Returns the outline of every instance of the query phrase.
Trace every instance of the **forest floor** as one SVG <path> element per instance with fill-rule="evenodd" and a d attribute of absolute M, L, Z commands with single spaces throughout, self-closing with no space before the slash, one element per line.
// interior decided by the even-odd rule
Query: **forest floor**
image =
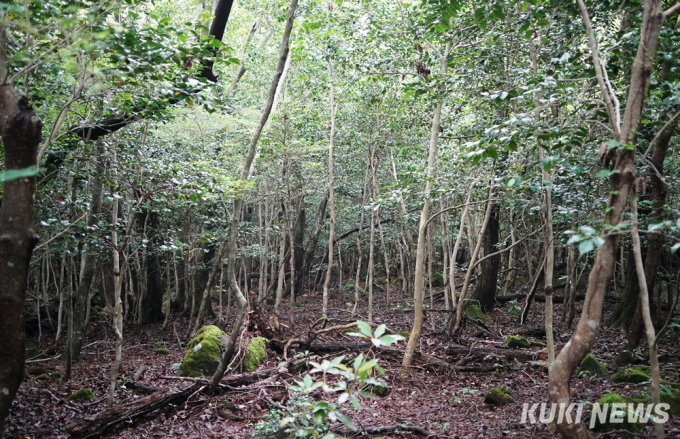
<path fill-rule="evenodd" d="M 487 372 L 463 372 L 444 368 L 413 367 L 408 378 L 401 377 L 400 364 L 396 358 L 380 358 L 391 391 L 387 396 L 372 400 L 363 400 L 364 410 L 351 413 L 363 428 L 402 424 L 421 427 L 440 437 L 461 438 L 544 438 L 553 437 L 542 423 L 533 425 L 520 423 L 524 403 L 534 404 L 547 400 L 547 370 L 538 362 L 513 360 L 502 363 L 503 367 Z M 63 364 L 57 357 L 63 350 L 63 342 L 55 343 L 51 333 L 40 344 L 34 336 L 28 343 L 36 347 L 39 356 L 28 362 L 24 381 L 16 398 L 6 429 L 7 437 L 36 438 L 55 438 L 68 437 L 62 428 L 74 420 L 97 414 L 105 409 L 114 351 L 114 340 L 108 316 L 93 316 L 83 351 L 83 360 L 74 366 L 72 379 L 64 389 L 60 389 L 57 378 L 37 379 L 41 374 L 63 370 Z M 266 381 L 230 390 L 214 398 L 198 393 L 179 406 L 170 405 L 101 437 L 146 438 L 174 437 L 181 438 L 242 438 L 271 411 L 268 401 L 286 398 L 286 387 L 300 377 L 288 374 Z M 543 303 L 538 303 L 528 325 L 520 326 L 509 304 L 499 305 L 489 314 L 493 323 L 487 330 L 469 323 L 453 341 L 443 330 L 444 312 L 429 312 L 418 348 L 421 353 L 447 361 L 458 360 L 447 353 L 452 347 L 500 348 L 508 335 L 525 334 L 543 326 Z M 171 323 L 164 331 L 161 324 L 137 326 L 127 324 L 124 336 L 123 365 L 119 376 L 120 384 L 131 378 L 142 366 L 147 366 L 139 382 L 158 387 L 176 386 L 178 382 L 160 377 L 178 375 L 172 364 L 182 362 L 186 346 L 181 349 Z M 606 379 L 580 376 L 571 381 L 572 400 L 593 403 L 609 391 L 633 395 L 643 390 L 634 385 L 619 385 Z M 413 312 L 407 309 L 393 308 L 386 310 L 383 293 L 376 302 L 375 323 L 385 323 L 392 333 L 411 330 Z M 614 372 L 613 358 L 622 342 L 622 335 L 604 324 L 592 353 Z M 309 294 L 300 298 L 302 306 L 294 309 L 293 333 L 304 334 L 320 316 L 319 297 Z M 336 294 L 330 305 L 330 326 L 354 322 L 349 313 L 352 297 Z M 677 382 L 680 369 L 680 344 L 666 343 L 661 345 L 662 369 L 675 374 L 668 379 Z M 488 388 L 506 386 L 512 391 L 513 403 L 500 407 L 489 406 L 482 401 Z M 560 325 L 561 307 L 558 303 L 555 307 L 555 336 L 557 345 L 565 344 L 571 332 Z M 85 403 L 70 402 L 65 398 L 80 388 L 92 388 L 97 398 Z M 140 398 L 136 393 L 117 386 L 116 405 Z M 665 425 L 669 437 L 680 437 L 680 418 L 674 418 Z M 188 318 L 177 318 L 175 323 L 178 333 L 183 339 L 190 323 Z M 278 366 L 282 355 L 269 350 L 269 359 L 261 368 Z M 347 341 L 348 337 L 336 332 L 325 334 L 327 341 Z M 226 419 L 222 408 L 227 403 L 235 404 L 236 411 Z M 416 437 L 409 433 L 388 433 L 381 437 Z M 409 303 L 393 292 L 393 303 Z M 499 360 L 487 359 L 481 366 L 494 366 Z M 665 336 L 670 340 L 678 339 L 677 329 Z M 364 307 L 356 318 L 366 320 L 365 303 Z M 605 306 L 605 322 L 613 306 Z M 527 338 L 540 342 L 546 341 L 540 336 Z M 281 322 L 289 323 L 289 317 L 284 315 Z M 443 308 L 443 303 L 435 303 L 435 308 Z M 168 353 L 157 353 L 159 347 Z M 541 346 L 530 349 L 540 352 Z"/>

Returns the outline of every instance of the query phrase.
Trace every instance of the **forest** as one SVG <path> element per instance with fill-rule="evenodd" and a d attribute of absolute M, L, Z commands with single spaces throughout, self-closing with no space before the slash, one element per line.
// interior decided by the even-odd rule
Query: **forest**
<path fill-rule="evenodd" d="M 676 129 L 680 115 L 680 3 L 676 0 L 193 0 L 0 0 L 0 437 L 5 438 L 502 438 L 680 438 L 680 259 L 680 165 Z"/>

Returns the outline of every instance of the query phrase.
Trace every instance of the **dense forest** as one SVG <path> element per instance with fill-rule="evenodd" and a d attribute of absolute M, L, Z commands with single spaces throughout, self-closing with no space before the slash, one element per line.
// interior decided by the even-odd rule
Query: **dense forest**
<path fill-rule="evenodd" d="M 676 313 L 680 281 L 680 168 L 676 130 L 680 113 L 680 3 L 674 0 L 518 0 L 479 2 L 455 0 L 23 0 L 0 4 L 0 437 L 187 437 L 283 438 L 302 437 L 564 438 L 680 436 L 680 314 Z"/>

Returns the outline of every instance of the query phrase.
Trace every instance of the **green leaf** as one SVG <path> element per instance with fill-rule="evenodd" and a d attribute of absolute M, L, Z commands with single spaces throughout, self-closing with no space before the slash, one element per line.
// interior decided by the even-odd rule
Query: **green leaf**
<path fill-rule="evenodd" d="M 374 333 L 374 337 L 376 338 L 380 338 L 385 332 L 386 326 L 385 324 L 380 324 L 376 329 Z"/>
<path fill-rule="evenodd" d="M 617 148 L 621 146 L 621 145 L 618 141 L 614 140 L 611 140 L 607 142 L 607 147 L 610 148 Z"/>
<path fill-rule="evenodd" d="M 367 337 L 371 337 L 372 334 L 371 327 L 368 323 L 361 321 L 357 321 L 357 325 L 361 332 L 361 333 Z"/>
<path fill-rule="evenodd" d="M 590 239 L 582 241 L 579 245 L 579 251 L 580 255 L 583 255 L 590 252 L 590 251 L 594 250 L 594 244 L 593 240 Z"/>
<path fill-rule="evenodd" d="M 38 167 L 32 166 L 27 168 L 14 170 L 8 170 L 0 173 L 0 181 L 6 182 L 21 178 L 28 177 L 32 177 L 38 174 Z"/>

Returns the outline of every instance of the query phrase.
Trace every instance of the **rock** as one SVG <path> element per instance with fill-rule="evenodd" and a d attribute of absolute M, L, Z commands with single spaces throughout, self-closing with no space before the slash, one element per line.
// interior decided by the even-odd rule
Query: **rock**
<path fill-rule="evenodd" d="M 70 395 L 67 399 L 71 401 L 78 402 L 83 402 L 88 401 L 95 398 L 95 394 L 91 389 L 87 388 L 82 388 Z"/>
<path fill-rule="evenodd" d="M 402 331 L 398 334 L 401 336 L 405 338 L 405 339 L 409 339 L 411 334 L 409 331 Z"/>
<path fill-rule="evenodd" d="M 380 384 L 371 384 L 367 386 L 366 386 L 365 390 L 370 393 L 376 396 L 382 397 L 387 396 L 390 392 L 391 390 L 384 382 Z"/>
<path fill-rule="evenodd" d="M 51 377 L 46 373 L 39 375 L 35 378 L 38 380 L 47 380 Z"/>
<path fill-rule="evenodd" d="M 243 370 L 246 372 L 251 372 L 257 369 L 260 364 L 267 360 L 266 346 L 268 341 L 265 337 L 255 337 L 249 342 L 243 361 Z"/>
<path fill-rule="evenodd" d="M 614 393 L 608 393 L 599 400 L 600 407 L 604 407 L 604 404 L 608 404 L 607 415 L 604 422 L 600 422 L 599 416 L 595 418 L 595 424 L 594 428 L 596 431 L 625 430 L 636 432 L 640 432 L 645 425 L 641 422 L 630 423 L 628 420 L 629 416 L 629 410 L 635 410 L 630 406 L 628 406 L 629 400 L 618 394 Z M 622 420 L 622 422 L 612 423 L 610 421 L 612 413 L 612 404 L 624 404 L 625 406 L 617 407 L 618 418 Z"/>
<path fill-rule="evenodd" d="M 189 377 L 211 376 L 217 368 L 220 358 L 220 342 L 224 334 L 217 326 L 209 325 L 202 328 L 191 341 L 188 346 L 187 352 L 180 366 L 180 376 Z"/>
<path fill-rule="evenodd" d="M 530 348 L 532 345 L 531 341 L 519 336 L 510 335 L 505 340 L 504 344 L 510 348 Z"/>
<path fill-rule="evenodd" d="M 511 393 L 507 387 L 497 388 L 499 387 L 495 387 L 488 390 L 485 395 L 484 399 L 484 403 L 497 406 L 509 404 L 513 401 Z"/>
<path fill-rule="evenodd" d="M 440 272 L 433 272 L 432 277 L 432 286 L 435 287 L 443 287 L 444 285 L 444 278 L 442 273 Z"/>
<path fill-rule="evenodd" d="M 157 348 L 154 352 L 160 355 L 168 355 L 170 352 L 168 350 L 161 348 Z"/>
<path fill-rule="evenodd" d="M 465 311 L 465 315 L 470 319 L 476 322 L 485 327 L 490 326 L 491 322 L 490 318 L 482 311 L 478 305 L 470 305 Z"/>
<path fill-rule="evenodd" d="M 596 376 L 608 376 L 610 373 L 606 366 L 605 366 L 594 357 L 590 354 L 587 354 L 580 364 L 579 371 L 588 374 Z"/>

